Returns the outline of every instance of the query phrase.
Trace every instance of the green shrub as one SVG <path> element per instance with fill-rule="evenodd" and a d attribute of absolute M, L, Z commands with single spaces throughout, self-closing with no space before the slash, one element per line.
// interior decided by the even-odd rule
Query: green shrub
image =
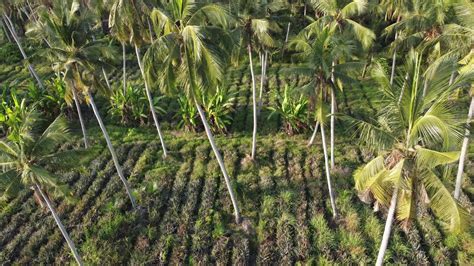
<path fill-rule="evenodd" d="M 274 104 L 268 108 L 272 111 L 269 118 L 278 113 L 282 118 L 284 122 L 284 130 L 288 135 L 292 135 L 301 132 L 308 127 L 307 115 L 308 109 L 308 101 L 303 95 L 295 96 L 294 95 L 295 92 L 293 87 L 286 85 L 282 96 L 278 91 L 274 91 Z"/>

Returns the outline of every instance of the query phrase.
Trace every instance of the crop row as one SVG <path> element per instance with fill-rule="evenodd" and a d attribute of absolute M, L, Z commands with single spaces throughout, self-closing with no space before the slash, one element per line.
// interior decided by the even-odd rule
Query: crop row
<path fill-rule="evenodd" d="M 103 150 L 88 169 L 62 175 L 73 189 L 79 201 L 71 206 L 57 200 L 57 208 L 63 221 L 87 262 L 92 264 L 106 261 L 119 264 L 242 264 L 304 263 L 369 264 L 374 263 L 384 224 L 384 217 L 358 201 L 352 187 L 351 166 L 361 162 L 353 145 L 336 146 L 337 152 L 351 155 L 339 160 L 340 167 L 332 171 L 340 218 L 333 220 L 328 195 L 320 147 L 305 148 L 293 140 L 275 142 L 261 138 L 256 161 L 252 163 L 246 155 L 250 147 L 250 140 L 245 138 L 218 139 L 243 214 L 243 226 L 233 225 L 233 211 L 226 186 L 209 145 L 202 139 L 171 141 L 169 146 L 172 151 L 166 160 L 162 160 L 160 142 L 125 143 L 117 148 L 121 163 L 135 191 L 141 209 L 132 212 L 107 150 Z M 2 232 L 0 257 L 2 261 L 23 264 L 34 263 L 59 264 L 71 261 L 72 257 L 59 231 L 47 212 L 39 209 L 30 193 L 26 193 L 11 202 L 1 216 Z M 407 233 L 395 225 L 388 252 L 389 263 L 431 263 L 435 261 L 451 262 L 460 246 L 444 241 L 439 225 L 427 218 L 418 221 Z"/>

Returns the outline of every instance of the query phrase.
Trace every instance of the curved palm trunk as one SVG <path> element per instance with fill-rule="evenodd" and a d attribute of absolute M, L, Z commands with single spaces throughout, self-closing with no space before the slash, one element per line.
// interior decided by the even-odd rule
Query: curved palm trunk
<path fill-rule="evenodd" d="M 313 145 L 318 129 L 319 125 L 319 121 L 317 121 L 314 128 L 313 133 L 307 145 L 308 147 L 312 145 Z"/>
<path fill-rule="evenodd" d="M 325 136 L 324 130 L 324 126 L 321 122 L 320 127 L 321 125 L 321 132 L 323 149 L 325 161 L 325 167 L 329 193 L 331 205 L 333 212 L 333 218 L 336 219 L 337 217 L 337 211 L 335 203 L 335 198 L 332 187 L 331 183 L 331 179 L 329 169 L 329 162 L 328 158 L 326 141 Z"/>
<path fill-rule="evenodd" d="M 37 82 L 40 88 L 44 90 L 44 88 L 43 84 L 41 80 L 32 66 L 28 61 L 28 58 L 25 52 L 13 27 L 13 24 L 7 14 L 4 11 L 3 15 L 5 22 L 5 24 L 7 27 L 21 53 L 23 58 L 28 62 L 28 68 L 32 76 Z"/>
<path fill-rule="evenodd" d="M 252 46 L 248 45 L 249 62 L 251 74 L 252 82 L 252 89 L 253 109 L 253 125 L 252 142 L 252 146 L 251 157 L 253 161 L 255 159 L 256 145 L 257 125 L 257 109 L 256 88 L 256 84 L 253 67 L 252 60 L 252 56 L 251 47 Z"/>
<path fill-rule="evenodd" d="M 382 240 L 378 255 L 377 257 L 376 266 L 381 266 L 383 262 L 383 260 L 386 250 L 390 236 L 392 224 L 393 224 L 395 210 L 396 208 L 398 193 L 398 187 L 397 185 L 394 189 L 391 200 L 386 222 Z"/>
<path fill-rule="evenodd" d="M 73 97 L 78 114 L 79 119 L 81 128 L 83 135 L 84 145 L 86 149 L 88 148 L 87 133 L 85 125 L 83 119 L 79 101 L 78 100 L 77 94 L 74 87 L 73 89 L 72 87 Z"/>
<path fill-rule="evenodd" d="M 471 99 L 470 108 L 469 107 L 468 117 L 466 125 L 465 134 L 462 145 L 457 174 L 456 179 L 455 190 L 454 195 L 455 199 L 459 199 L 460 193 L 461 192 L 462 178 L 468 147 L 470 132 L 469 128 L 473 116 L 474 108 L 474 95 Z"/>
<path fill-rule="evenodd" d="M 195 98 L 194 101 L 197 109 L 204 126 L 206 134 L 210 143 L 219 165 L 225 180 L 227 188 L 229 192 L 232 204 L 233 204 L 235 219 L 236 223 L 239 224 L 241 220 L 240 213 L 237 201 L 235 197 L 231 183 L 224 163 L 221 155 L 218 149 L 208 123 L 204 112 L 199 104 Z"/>
<path fill-rule="evenodd" d="M 167 154 L 167 150 L 165 145 L 163 136 L 160 127 L 155 110 L 153 104 L 152 96 L 148 86 L 148 84 L 142 64 L 140 56 L 140 49 L 135 44 L 135 50 L 139 67 L 144 81 L 145 89 L 150 108 L 154 122 L 155 125 L 159 136 L 162 147 L 163 153 L 163 157 L 165 157 L 166 159 Z"/>
<path fill-rule="evenodd" d="M 107 131 L 105 125 L 104 125 L 98 110 L 96 106 L 93 98 L 90 92 L 88 90 L 88 97 L 94 113 L 101 129 L 107 144 L 109 150 L 112 156 L 112 158 L 118 174 L 120 178 L 124 185 L 126 192 L 130 199 L 132 204 L 132 206 L 135 210 L 136 206 L 136 205 L 134 197 L 132 194 L 130 187 L 127 180 L 125 178 L 122 169 L 120 165 L 115 151 Z"/>
<path fill-rule="evenodd" d="M 35 184 L 35 190 L 39 192 L 49 209 L 52 214 L 55 221 L 61 232 L 73 254 L 74 257 L 78 264 L 82 266 L 84 264 L 83 263 L 82 259 L 77 250 L 74 243 L 71 239 L 69 235 L 63 225 L 60 219 L 48 198 L 44 193 L 41 188 L 38 184 Z"/>
<path fill-rule="evenodd" d="M 126 47 L 124 41 L 122 44 L 122 48 L 123 66 L 123 89 L 124 95 L 126 92 L 127 83 L 126 80 Z"/>

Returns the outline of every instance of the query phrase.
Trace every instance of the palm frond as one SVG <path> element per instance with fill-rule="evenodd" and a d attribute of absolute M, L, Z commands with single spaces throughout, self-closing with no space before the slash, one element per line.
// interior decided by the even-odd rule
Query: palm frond
<path fill-rule="evenodd" d="M 10 170 L 0 174 L 0 201 L 4 201 L 13 198 L 17 195 L 20 190 L 22 186 L 20 182 L 19 183 L 18 173 L 14 170 Z"/>
<path fill-rule="evenodd" d="M 373 31 L 350 19 L 346 19 L 346 23 L 347 22 L 352 26 L 353 30 L 354 33 L 356 37 L 360 42 L 365 49 L 367 49 L 372 45 L 374 40 L 375 40 L 375 35 Z"/>
<path fill-rule="evenodd" d="M 36 156 L 46 155 L 52 153 L 56 149 L 58 145 L 70 139 L 70 133 L 68 128 L 67 121 L 64 116 L 60 115 L 48 126 L 41 136 L 37 139 L 35 144 L 32 149 L 32 153 Z"/>
<path fill-rule="evenodd" d="M 51 188 L 54 195 L 57 196 L 66 198 L 68 200 L 73 200 L 72 192 L 68 186 L 61 182 L 59 177 L 50 172 L 42 167 L 36 166 L 31 166 L 30 169 L 31 173 L 33 174 L 36 181 L 42 186 L 46 186 L 48 189 Z"/>
<path fill-rule="evenodd" d="M 443 165 L 452 163 L 458 160 L 461 153 L 457 151 L 453 152 L 441 152 L 420 147 L 416 147 L 416 152 L 417 164 L 421 167 L 430 169 L 435 167 L 439 165 Z"/>
<path fill-rule="evenodd" d="M 426 189 L 430 200 L 430 208 L 433 210 L 434 214 L 442 220 L 446 229 L 451 232 L 455 233 L 459 233 L 465 230 L 468 226 L 471 218 L 468 212 L 462 207 L 459 204 L 451 195 L 451 194 L 439 178 L 431 171 L 428 170 L 421 173 L 419 177 Z"/>
<path fill-rule="evenodd" d="M 44 163 L 53 168 L 59 171 L 64 170 L 73 169 L 85 165 L 89 162 L 96 156 L 97 156 L 101 149 L 97 147 L 96 148 L 82 149 L 77 149 L 57 152 L 53 154 L 46 156 L 40 158 L 39 163 Z"/>
<path fill-rule="evenodd" d="M 363 14 L 367 9 L 368 5 L 368 4 L 367 0 L 353 0 L 353 1 L 349 3 L 341 9 L 341 13 L 344 19 L 345 18 L 349 18 L 354 16 Z"/>

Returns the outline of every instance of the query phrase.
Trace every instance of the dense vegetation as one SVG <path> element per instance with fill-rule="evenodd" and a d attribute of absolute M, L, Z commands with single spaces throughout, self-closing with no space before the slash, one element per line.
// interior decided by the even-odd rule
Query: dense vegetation
<path fill-rule="evenodd" d="M 474 106 L 474 5 L 468 1 L 350 1 L 322 0 L 304 1 L 66 0 L 11 1 L 0 2 L 2 33 L 0 37 L 0 167 L 0 263 L 5 264 L 158 264 L 414 264 L 470 264 L 474 263 L 473 212 L 474 150 L 470 128 Z"/>

